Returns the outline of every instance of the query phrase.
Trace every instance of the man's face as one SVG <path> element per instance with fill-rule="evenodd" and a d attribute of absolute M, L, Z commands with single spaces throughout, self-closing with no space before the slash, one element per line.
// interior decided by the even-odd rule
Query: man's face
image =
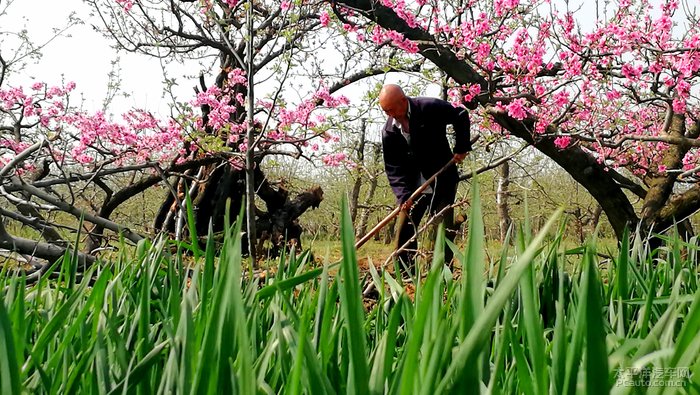
<path fill-rule="evenodd" d="M 408 101 L 405 97 L 400 99 L 389 101 L 385 103 L 380 103 L 380 105 L 387 116 L 399 120 L 403 120 L 406 118 Z"/>

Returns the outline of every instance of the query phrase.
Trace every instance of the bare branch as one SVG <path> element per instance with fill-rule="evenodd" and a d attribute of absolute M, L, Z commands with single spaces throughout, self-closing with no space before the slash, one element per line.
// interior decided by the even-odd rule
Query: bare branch
<path fill-rule="evenodd" d="M 70 248 L 23 238 L 10 235 L 0 220 L 0 248 L 39 258 L 47 260 L 53 263 L 57 260 L 62 258 Z M 79 266 L 86 267 L 95 262 L 96 258 L 91 255 L 77 252 Z"/>
<path fill-rule="evenodd" d="M 5 177 L 9 172 L 13 168 L 24 160 L 34 152 L 40 149 L 45 146 L 48 146 L 48 141 L 42 138 L 36 143 L 28 147 L 20 153 L 18 154 L 3 167 L 0 171 L 0 178 Z"/>
<path fill-rule="evenodd" d="M 117 233 L 121 233 L 129 240 L 135 243 L 143 239 L 143 237 L 124 226 L 98 216 L 89 213 L 79 209 L 45 192 L 40 189 L 28 184 L 14 184 L 17 186 L 31 194 L 55 206 L 59 209 L 74 216 L 76 219 L 84 219 L 89 222 L 102 226 Z"/>

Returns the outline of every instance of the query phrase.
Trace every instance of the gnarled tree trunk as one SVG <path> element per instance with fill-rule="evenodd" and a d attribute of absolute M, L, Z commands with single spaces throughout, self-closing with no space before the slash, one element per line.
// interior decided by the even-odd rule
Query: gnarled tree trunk
<path fill-rule="evenodd" d="M 265 202 L 267 211 L 256 208 L 256 228 L 258 232 L 258 246 L 262 246 L 264 241 L 269 240 L 271 245 L 268 251 L 257 251 L 262 254 L 276 256 L 286 243 L 301 246 L 301 237 L 302 230 L 297 220 L 300 215 L 310 208 L 317 208 L 323 198 L 323 190 L 317 186 L 290 198 L 288 191 L 282 187 L 273 187 L 267 180 L 260 167 L 256 165 L 255 174 L 255 189 L 259 198 Z M 227 164 L 222 166 L 208 166 L 204 174 L 205 181 L 195 188 L 192 198 L 197 233 L 199 237 L 207 235 L 210 221 L 214 233 L 224 231 L 227 201 L 230 201 L 229 219 L 231 223 L 236 220 L 245 194 L 245 172 L 241 169 L 236 169 Z M 161 205 L 154 224 L 154 229 L 176 233 L 177 213 L 181 208 L 179 202 L 183 201 L 185 191 L 190 189 L 192 181 L 180 179 L 178 183 L 178 194 L 180 198 L 176 200 L 172 193 L 168 194 Z M 248 253 L 246 243 L 243 243 L 244 252 Z"/>

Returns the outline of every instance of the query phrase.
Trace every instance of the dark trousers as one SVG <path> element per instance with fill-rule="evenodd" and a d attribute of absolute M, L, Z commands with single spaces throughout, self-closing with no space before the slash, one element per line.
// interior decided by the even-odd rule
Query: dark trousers
<path fill-rule="evenodd" d="M 401 211 L 397 220 L 395 242 L 395 249 L 399 249 L 416 234 L 420 223 L 426 211 L 429 212 L 428 219 L 454 203 L 456 192 L 456 184 L 452 188 L 442 188 L 434 194 L 424 194 L 414 202 L 413 206 L 408 213 Z M 397 255 L 399 268 L 402 272 L 407 269 L 413 274 L 415 266 L 415 258 L 418 246 L 417 237 L 406 246 L 404 250 Z M 435 221 L 430 233 L 431 237 L 430 244 L 433 245 L 436 235 L 435 231 L 440 222 L 444 223 L 446 231 L 446 237 L 450 240 L 454 240 L 456 233 L 454 221 L 454 208 L 449 208 L 442 214 L 442 218 Z M 446 246 L 445 251 L 445 263 L 450 264 L 452 257 L 452 252 L 450 248 Z"/>

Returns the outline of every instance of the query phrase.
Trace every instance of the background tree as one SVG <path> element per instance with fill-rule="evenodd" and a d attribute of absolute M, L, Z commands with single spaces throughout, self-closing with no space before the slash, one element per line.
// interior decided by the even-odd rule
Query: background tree
<path fill-rule="evenodd" d="M 678 1 L 643 2 L 626 0 L 619 3 L 587 3 L 590 8 L 576 7 L 571 2 L 555 5 L 547 1 L 528 3 L 519 1 L 419 2 L 414 7 L 402 2 L 359 0 L 343 0 L 330 4 L 345 22 L 352 21 L 353 29 L 365 32 L 376 45 L 387 41 L 410 55 L 425 57 L 451 78 L 469 106 L 477 106 L 482 128 L 500 135 L 513 135 L 527 142 L 561 166 L 598 201 L 619 238 L 625 226 L 640 222 L 644 229 L 663 230 L 677 220 L 682 220 L 700 208 L 699 189 L 694 176 L 697 166 L 698 100 L 692 88 L 697 82 L 700 66 L 700 37 L 697 9 L 685 7 L 680 11 Z M 645 200 L 642 209 L 635 211 L 626 190 Z"/>
<path fill-rule="evenodd" d="M 45 268 L 43 261 L 36 261 L 34 257 L 56 260 L 73 244 L 77 232 L 85 233 L 87 223 L 122 235 L 133 243 L 143 238 L 142 234 L 99 214 L 104 210 L 113 210 L 112 204 L 140 192 L 138 185 L 129 187 L 128 182 L 141 174 L 147 183 L 154 179 L 158 182 L 162 177 L 153 174 L 157 169 L 166 174 L 187 169 L 192 163 L 176 161 L 182 143 L 180 125 L 174 121 L 158 121 L 149 112 L 134 110 L 124 114 L 122 122 L 112 122 L 101 113 L 88 113 L 77 108 L 69 101 L 76 82 L 68 82 L 58 85 L 36 82 L 27 88 L 13 83 L 27 64 L 40 59 L 42 49 L 56 37 L 35 45 L 24 31 L 17 34 L 9 32 L 2 34 L 3 46 L 0 55 L 0 173 L 0 193 L 3 198 L 0 210 L 4 220 L 0 232 L 0 244 L 3 248 L 24 254 L 29 262 Z M 65 27 L 54 30 L 58 36 L 80 21 L 71 15 Z M 11 2 L 0 10 L 0 18 L 11 17 Z M 94 258 L 91 252 L 79 255 L 83 263 L 93 262 Z M 13 233 L 18 224 L 26 230 L 19 234 Z"/>
<path fill-rule="evenodd" d="M 490 1 L 417 3 L 413 9 L 400 2 L 342 1 L 338 2 L 140 1 L 89 0 L 106 33 L 119 48 L 174 62 L 192 58 L 200 62 L 200 74 L 186 78 L 168 76 L 169 88 L 184 84 L 197 85 L 194 99 L 176 99 L 169 118 L 162 119 L 146 110 L 132 109 L 120 119 L 106 112 L 90 113 L 74 107 L 70 100 L 73 82 L 60 85 L 37 83 L 29 89 L 14 85 L 8 76 L 20 63 L 7 59 L 30 59 L 37 46 L 9 55 L 5 46 L 0 57 L 3 147 L 4 216 L 32 228 L 58 256 L 69 245 L 81 217 L 87 222 L 80 230 L 88 235 L 86 260 L 102 248 L 110 248 L 109 238 L 121 233 L 136 242 L 148 232 L 114 220 L 122 207 L 137 196 L 164 194 L 152 228 L 172 232 L 179 240 L 194 230 L 198 236 L 221 229 L 226 199 L 231 199 L 234 213 L 249 183 L 244 172 L 247 156 L 256 196 L 255 227 L 274 253 L 287 240 L 300 240 L 299 215 L 322 200 L 321 188 L 308 189 L 271 177 L 278 163 L 300 159 L 324 166 L 373 165 L 381 114 L 366 114 L 368 108 L 377 108 L 370 96 L 380 76 L 392 71 L 410 75 L 409 94 L 425 94 L 427 86 L 440 86 L 448 79 L 444 94 L 456 104 L 473 108 L 471 120 L 482 137 L 472 163 L 463 166 L 463 179 L 511 161 L 511 197 L 516 207 L 524 191 L 539 190 L 537 175 L 519 183 L 517 177 L 527 177 L 535 157 L 524 144 L 551 159 L 594 197 L 618 237 L 629 223 L 660 231 L 699 209 L 696 156 L 698 127 L 697 91 L 699 34 L 696 13 L 670 0 L 650 5 L 626 1 L 618 7 L 595 4 L 593 23 L 582 24 L 586 10 L 558 12 L 546 2 Z M 356 221 L 365 224 L 394 203 L 380 196 L 372 200 L 374 188 L 382 189 L 383 177 L 373 172 L 355 173 Z M 598 220 L 598 205 L 583 201 L 570 211 L 581 224 L 579 234 Z M 193 202 L 197 228 L 186 229 L 185 197 Z M 349 148 L 365 135 L 365 146 L 354 159 Z M 57 212 L 68 213 L 75 221 L 64 226 Z M 6 245 L 23 245 L 6 231 Z M 361 117 L 372 121 L 362 135 Z M 327 148 L 341 142 L 342 152 Z M 246 112 L 246 100 L 254 106 Z M 370 77 L 368 86 L 359 82 Z"/>
<path fill-rule="evenodd" d="M 248 80 L 245 70 L 229 66 L 238 55 L 226 34 L 218 37 L 216 48 L 225 52 L 215 85 L 207 86 L 202 76 L 197 96 L 191 102 L 179 103 L 169 119 L 162 120 L 145 110 L 130 110 L 117 122 L 106 112 L 89 113 L 71 105 L 70 98 L 76 83 L 69 82 L 59 86 L 38 82 L 27 89 L 12 83 L 13 71 L 21 71 L 22 62 L 38 57 L 41 46 L 33 45 L 24 35 L 19 35 L 16 48 L 4 46 L 0 59 L 0 130 L 2 134 L 2 183 L 0 191 L 8 203 L 2 205 L 2 214 L 6 221 L 18 222 L 35 230 L 30 236 L 45 239 L 42 243 L 13 235 L 4 228 L 0 229 L 0 243 L 2 247 L 53 261 L 64 253 L 78 232 L 88 235 L 83 262 L 92 262 L 97 251 L 111 246 L 108 237 L 122 235 L 131 242 L 142 240 L 146 230 L 110 220 L 124 203 L 160 185 L 167 191 L 168 197 L 156 216 L 156 228 L 172 230 L 177 238 L 183 238 L 185 193 L 189 193 L 196 206 L 198 234 L 206 234 L 210 217 L 216 218 L 214 225 L 220 227 L 226 196 L 234 196 L 234 212 L 245 184 L 240 169 L 249 144 L 241 132 L 247 123 L 243 106 Z M 270 97 L 256 101 L 256 111 L 269 115 L 274 112 L 274 118 L 256 119 L 255 160 L 259 164 L 266 155 L 315 156 L 309 142 L 334 139 L 319 109 L 341 106 L 347 99 L 333 97 L 328 91 L 341 89 L 343 82 L 327 88 L 320 79 L 305 99 L 286 106 L 280 89 Z M 268 211 L 257 213 L 260 228 L 279 245 L 292 232 L 301 232 L 295 220 L 306 208 L 317 205 L 322 198 L 321 188 L 314 188 L 293 198 L 283 189 L 274 187 L 265 178 L 260 167 L 256 167 L 256 189 L 267 204 Z M 307 19 L 279 18 L 280 26 L 268 26 L 283 12 L 276 10 L 273 14 L 257 15 L 258 30 L 276 32 L 258 35 L 258 68 L 276 76 L 276 67 L 286 66 L 288 72 L 296 60 L 292 55 L 296 31 L 304 31 Z M 190 56 L 208 56 L 201 43 L 186 48 L 164 28 L 127 35 L 137 48 L 154 50 L 153 54 L 167 56 L 160 49 L 175 55 L 185 50 Z M 148 12 L 158 13 L 155 3 L 135 6 L 129 1 L 101 5 L 99 15 L 129 24 L 108 26 L 135 27 L 137 9 L 147 25 L 155 20 L 148 19 Z M 221 21 L 210 17 L 213 10 L 192 5 L 187 15 L 179 8 L 173 11 L 188 27 L 209 29 L 198 39 L 208 43 L 207 33 L 215 32 Z M 154 31 L 170 36 L 169 46 L 148 45 Z M 232 5 L 219 5 L 231 15 L 239 15 L 242 8 Z M 320 24 L 315 17 L 311 27 Z M 67 222 L 66 214 L 75 218 Z"/>
<path fill-rule="evenodd" d="M 346 39 L 346 32 L 332 33 L 322 27 L 329 23 L 328 12 L 322 12 L 322 3 L 207 1 L 198 3 L 169 1 L 138 2 L 89 0 L 104 22 L 105 31 L 123 49 L 172 60 L 184 57 L 201 59 L 217 77 L 213 85 L 207 86 L 204 77 L 200 78 L 199 95 L 205 97 L 194 104 L 201 107 L 203 122 L 193 139 L 210 142 L 222 138 L 218 152 L 225 152 L 232 163 L 215 163 L 176 180 L 173 188 L 182 196 L 188 190 L 196 207 L 198 234 L 204 234 L 211 219 L 215 231 L 221 230 L 225 198 L 232 198 L 234 208 L 239 204 L 240 189 L 247 185 L 235 163 L 242 153 L 253 159 L 255 171 L 254 184 L 268 211 L 257 210 L 257 228 L 278 247 L 286 239 L 298 239 L 300 228 L 292 223 L 306 208 L 318 206 L 321 196 L 321 188 L 314 188 L 292 199 L 287 191 L 272 187 L 262 169 L 270 155 L 285 155 L 297 158 L 318 158 L 315 140 L 332 140 L 337 119 L 327 121 L 328 114 L 318 109 L 348 104 L 343 97 L 334 98 L 331 94 L 363 78 L 401 69 L 402 65 L 387 65 L 382 56 L 378 58 L 360 43 Z M 171 193 L 165 199 L 156 221 L 155 227 L 179 234 L 178 217 L 182 218 L 182 199 Z M 266 94 L 255 101 L 254 139 L 243 137 L 241 127 L 251 119 L 243 110 L 244 97 L 254 89 L 253 82 Z M 341 153 L 329 153 L 323 157 L 326 165 L 342 164 Z M 246 64 L 244 51 L 248 42 L 253 42 L 252 64 Z M 251 4 L 252 35 L 244 29 L 248 8 Z M 246 82 L 233 80 L 244 75 L 237 70 L 247 70 Z M 188 111 L 187 106 L 177 106 L 176 111 Z M 210 150 L 210 146 L 196 148 Z M 217 58 L 216 66 L 210 61 Z M 344 115 L 335 113 L 336 118 Z"/>

